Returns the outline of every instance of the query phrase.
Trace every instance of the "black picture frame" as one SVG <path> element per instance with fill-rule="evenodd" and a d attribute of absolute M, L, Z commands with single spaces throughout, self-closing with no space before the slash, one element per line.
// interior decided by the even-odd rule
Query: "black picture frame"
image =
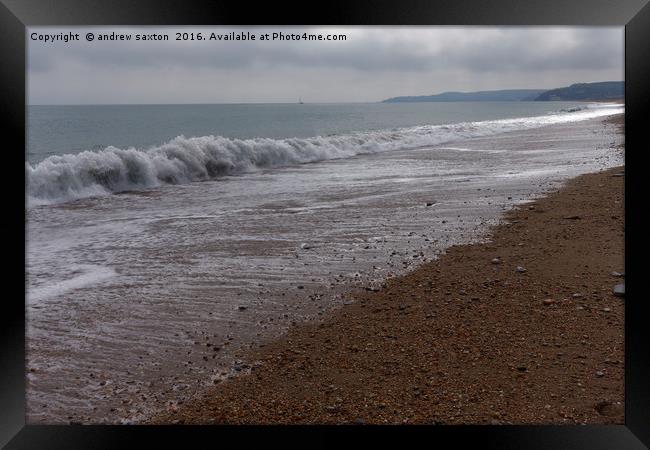
<path fill-rule="evenodd" d="M 279 432 L 292 432 L 291 440 L 282 437 L 282 444 L 298 442 L 311 446 L 327 444 L 359 434 L 365 437 L 376 436 L 384 442 L 419 435 L 430 445 L 461 447 L 467 445 L 504 449 L 584 448 L 589 449 L 639 449 L 650 445 L 650 343 L 646 299 L 642 292 L 643 258 L 646 241 L 643 152 L 648 149 L 644 132 L 650 115 L 650 7 L 645 0 L 552 0 L 543 2 L 524 0 L 475 1 L 467 0 L 431 1 L 422 0 L 321 2 L 283 7 L 273 1 L 253 6 L 243 1 L 67 0 L 53 2 L 30 0 L 0 0 L 0 79 L 2 83 L 0 106 L 4 142 L 2 187 L 4 212 L 0 225 L 6 246 L 2 311 L 0 374 L 0 443 L 11 449 L 72 448 L 189 447 L 192 441 L 201 440 L 213 446 L 224 445 L 224 437 L 236 437 L 240 446 L 251 438 L 274 439 Z M 25 424 L 25 198 L 17 189 L 25 183 L 24 156 L 17 148 L 25 148 L 26 83 L 25 78 L 26 26 L 42 25 L 232 25 L 237 24 L 260 25 L 565 25 L 608 25 L 625 26 L 625 137 L 626 141 L 625 222 L 626 295 L 625 306 L 625 425 L 555 426 L 308 427 L 157 426 L 38 426 Z"/>

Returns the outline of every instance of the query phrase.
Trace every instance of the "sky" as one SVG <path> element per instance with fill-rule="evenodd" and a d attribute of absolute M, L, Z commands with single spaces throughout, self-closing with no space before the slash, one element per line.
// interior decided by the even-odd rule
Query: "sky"
<path fill-rule="evenodd" d="M 27 32 L 28 53 L 27 64 L 28 104 L 151 104 L 194 103 L 293 103 L 301 99 L 305 102 L 373 102 L 400 95 L 428 95 L 448 91 L 469 91 L 525 88 L 550 89 L 580 82 L 624 80 L 624 27 L 396 27 L 241 27 L 30 27 Z M 345 35 L 346 40 L 259 40 L 266 33 L 272 38 L 274 32 L 288 34 Z M 216 38 L 229 32 L 254 34 L 258 39 L 243 41 L 208 40 L 212 32 Z M 43 41 L 46 35 L 65 35 L 78 32 L 80 41 Z M 132 35 L 131 41 L 100 41 L 97 36 L 113 33 Z M 135 34 L 169 35 L 169 41 L 135 41 Z M 177 33 L 201 33 L 204 40 L 175 40 Z M 94 33 L 92 42 L 85 39 L 88 32 Z"/>

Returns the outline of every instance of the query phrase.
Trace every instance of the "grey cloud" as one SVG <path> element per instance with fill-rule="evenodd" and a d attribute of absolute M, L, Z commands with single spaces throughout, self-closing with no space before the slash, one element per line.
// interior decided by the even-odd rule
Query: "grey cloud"
<path fill-rule="evenodd" d="M 228 96 L 233 91 L 250 93 L 243 101 L 252 101 L 256 98 L 275 98 L 274 93 L 286 92 L 290 85 L 305 86 L 306 95 L 327 101 L 376 100 L 401 93 L 403 88 L 427 81 L 416 94 L 448 90 L 493 89 L 516 87 L 554 87 L 559 84 L 540 86 L 538 80 L 553 83 L 584 81 L 587 73 L 596 78 L 621 79 L 623 71 L 623 28 L 571 28 L 397 27 L 367 27 L 329 29 L 297 28 L 249 29 L 256 33 L 279 31 L 288 32 L 332 32 L 349 34 L 346 42 L 175 42 L 83 42 L 48 44 L 29 41 L 28 64 L 31 103 L 61 101 L 61 95 L 75 96 L 75 102 L 95 102 L 88 86 L 76 93 L 70 81 L 76 77 L 73 71 L 82 71 L 87 76 L 96 74 L 94 82 L 104 95 L 111 91 L 124 91 L 126 82 L 138 98 L 138 84 L 148 96 L 137 101 L 162 102 L 169 101 L 169 83 L 177 83 L 180 91 L 190 91 L 185 84 L 203 82 L 213 77 L 232 86 L 228 91 L 212 92 L 208 101 L 238 101 Z M 323 92 L 313 87 L 312 79 L 326 73 L 328 84 L 338 84 L 340 95 L 322 99 Z M 173 31 L 202 31 L 205 35 L 211 32 L 243 31 L 246 27 L 224 29 L 190 29 L 174 28 L 156 29 L 173 35 Z M 74 29 L 83 35 L 86 31 L 151 32 L 152 28 L 130 29 L 84 29 Z M 29 31 L 58 32 L 71 30 L 34 28 Z M 157 95 L 155 91 L 156 81 L 167 87 Z M 253 71 L 263 71 L 264 79 L 254 75 Z M 350 80 L 368 80 L 361 85 Z M 251 86 L 234 85 L 236 80 Z M 504 83 L 496 86 L 495 79 Z"/>
<path fill-rule="evenodd" d="M 445 59 L 451 64 L 471 70 L 496 71 L 500 70 L 545 71 L 574 69 L 576 70 L 621 68 L 623 61 L 623 42 L 615 33 L 590 30 L 579 30 L 577 34 L 577 43 L 567 41 L 555 46 L 543 48 L 540 35 L 531 40 L 522 32 L 513 33 L 508 39 L 501 39 L 489 40 L 478 45 L 467 45 L 445 55 Z"/>

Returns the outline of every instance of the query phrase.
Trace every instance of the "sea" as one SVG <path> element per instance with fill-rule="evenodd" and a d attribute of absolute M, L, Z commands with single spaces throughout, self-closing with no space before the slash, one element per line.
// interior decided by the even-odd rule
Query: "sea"
<path fill-rule="evenodd" d="M 229 379 L 247 373 L 259 363 L 250 359 L 250 352 L 303 322 L 326 320 L 329 312 L 352 301 L 354 292 L 380 288 L 383 283 L 443 254 L 450 245 L 489 240 L 489 230 L 507 210 L 525 204 L 578 175 L 623 164 L 622 135 L 602 119 L 625 112 L 622 104 L 574 102 L 436 102 L 428 103 L 121 105 L 30 106 L 27 114 L 26 187 L 27 422 L 33 424 L 88 423 L 138 423 L 163 410 L 173 410 Z"/>

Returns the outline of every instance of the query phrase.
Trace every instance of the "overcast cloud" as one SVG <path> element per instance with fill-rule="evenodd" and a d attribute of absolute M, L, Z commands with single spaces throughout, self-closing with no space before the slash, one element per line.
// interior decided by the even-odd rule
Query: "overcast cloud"
<path fill-rule="evenodd" d="M 555 88 L 578 82 L 623 80 L 624 31 L 622 27 L 529 27 L 525 28 L 503 27 L 276 27 L 272 28 L 250 27 L 91 27 L 28 28 L 28 103 L 35 104 L 183 103 L 294 102 L 300 97 L 307 102 L 342 102 L 375 101 L 399 95 L 425 95 L 448 91 L 465 91 L 522 88 Z M 347 34 L 347 41 L 174 41 L 176 31 L 208 34 L 249 31 L 257 35 L 276 32 L 295 33 Z M 113 33 L 167 33 L 171 40 L 164 42 L 86 42 L 85 33 Z M 81 41 L 47 43 L 29 39 L 34 34 L 80 33 Z"/>

